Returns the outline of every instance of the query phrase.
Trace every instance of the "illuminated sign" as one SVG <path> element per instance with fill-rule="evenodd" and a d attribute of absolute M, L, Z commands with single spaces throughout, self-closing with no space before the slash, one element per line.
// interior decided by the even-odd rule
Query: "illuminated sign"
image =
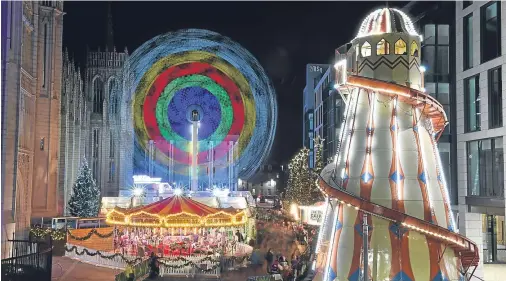
<path fill-rule="evenodd" d="M 133 178 L 134 184 L 144 184 L 159 183 L 161 182 L 161 178 L 152 178 L 148 176 L 144 175 L 134 175 Z"/>
<path fill-rule="evenodd" d="M 323 68 L 321 66 L 315 65 L 310 65 L 309 68 L 310 71 L 313 72 L 323 73 Z"/>
<path fill-rule="evenodd" d="M 310 213 L 310 220 L 315 222 L 317 223 L 321 223 L 322 218 L 323 214 L 323 212 L 319 210 L 312 210 Z"/>

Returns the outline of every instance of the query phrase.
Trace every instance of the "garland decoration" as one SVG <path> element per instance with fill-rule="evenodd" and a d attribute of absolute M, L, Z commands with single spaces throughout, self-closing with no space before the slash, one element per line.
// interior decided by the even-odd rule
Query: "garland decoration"
<path fill-rule="evenodd" d="M 84 248 L 80 253 L 75 245 L 69 248 L 67 247 L 69 246 L 65 245 L 65 251 L 68 252 L 74 252 L 79 256 L 86 254 L 89 256 L 95 256 L 97 255 L 102 258 L 110 260 L 114 259 L 116 257 L 121 257 L 122 260 L 128 264 L 131 265 L 135 264 L 143 260 L 141 259 L 143 258 L 136 258 L 132 260 L 127 259 L 125 256 L 119 253 L 108 255 L 103 254 L 101 251 L 91 251 L 91 253 L 88 249 Z"/>
<path fill-rule="evenodd" d="M 72 239 L 80 241 L 88 240 L 93 234 L 101 238 L 107 238 L 111 237 L 114 233 L 114 231 L 109 232 L 111 233 L 102 234 L 95 229 L 90 230 L 89 233 L 81 237 L 73 235 L 69 229 L 66 230 L 48 228 L 44 228 L 39 226 L 37 226 L 30 229 L 32 235 L 37 238 L 44 238 L 48 235 L 52 235 L 51 236 L 53 240 L 64 240 L 66 234 L 68 234 Z"/>
<path fill-rule="evenodd" d="M 39 238 L 44 238 L 49 235 L 51 236 L 53 240 L 63 240 L 65 237 L 65 231 L 57 229 L 47 228 L 43 228 L 39 226 L 30 229 L 30 232 L 34 237 Z"/>
<path fill-rule="evenodd" d="M 73 239 L 75 240 L 82 241 L 89 239 L 93 234 L 101 238 L 107 238 L 111 237 L 114 233 L 114 231 L 110 231 L 112 232 L 106 234 L 102 234 L 97 231 L 97 229 L 93 228 L 95 229 L 90 230 L 89 233 L 84 236 L 80 237 L 73 235 L 70 230 L 67 230 L 68 235 Z"/>
<path fill-rule="evenodd" d="M 157 260 L 164 266 L 168 268 L 175 269 L 177 269 L 190 266 L 197 269 L 202 272 L 209 272 L 215 270 L 219 267 L 220 267 L 220 260 L 218 259 L 213 259 L 212 257 L 208 256 L 196 262 L 190 261 L 192 260 L 187 260 L 181 257 L 174 259 L 161 258 Z M 205 261 L 209 261 L 214 264 L 212 267 L 204 269 L 200 267 L 200 263 L 201 263 Z M 184 263 L 175 265 L 168 264 L 166 261 L 185 261 Z"/>

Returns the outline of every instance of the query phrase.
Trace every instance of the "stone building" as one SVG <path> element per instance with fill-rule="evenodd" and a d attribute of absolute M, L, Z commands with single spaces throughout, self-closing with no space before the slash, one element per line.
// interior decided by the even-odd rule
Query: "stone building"
<path fill-rule="evenodd" d="M 26 237 L 31 217 L 55 216 L 61 212 L 63 204 L 59 199 L 57 187 L 58 181 L 58 173 L 61 77 L 62 59 L 63 1 L 4 1 L 2 5 L 2 121 L 1 173 L 2 199 L 2 258 L 8 250 L 4 248 L 6 239 L 12 239 L 14 232 L 18 238 Z"/>
<path fill-rule="evenodd" d="M 285 164 L 269 163 L 271 164 L 262 165 L 257 173 L 251 178 L 247 180 L 239 180 L 238 186 L 238 190 L 243 191 L 249 191 L 255 198 L 260 195 L 265 196 L 279 196 L 285 192 L 288 178 L 288 174 L 287 165 Z"/>
<path fill-rule="evenodd" d="M 82 75 L 73 61 L 65 54 L 64 65 L 62 99 L 61 153 L 59 187 L 61 191 L 62 201 L 67 202 L 69 198 L 82 161 L 86 157 L 95 180 L 104 197 L 118 196 L 120 187 L 128 184 L 123 179 L 132 177 L 125 176 L 126 169 L 131 170 L 132 157 L 121 148 L 127 144 L 122 142 L 125 123 L 124 101 L 122 97 L 123 69 L 125 62 L 128 57 L 128 52 L 125 47 L 124 52 L 117 52 L 113 42 L 113 30 L 111 10 L 109 6 L 106 40 L 108 41 L 104 52 L 100 48 L 96 51 L 87 51 L 85 68 Z"/>

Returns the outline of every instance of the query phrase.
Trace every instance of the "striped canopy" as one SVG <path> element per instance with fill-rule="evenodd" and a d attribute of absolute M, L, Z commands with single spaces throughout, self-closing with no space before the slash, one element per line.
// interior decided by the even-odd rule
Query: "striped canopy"
<path fill-rule="evenodd" d="M 172 215 L 183 213 L 200 216 L 201 217 L 216 213 L 222 211 L 219 209 L 217 209 L 191 199 L 181 196 L 172 196 L 150 204 L 129 209 L 125 210 L 122 210 L 124 214 L 128 214 L 137 213 L 143 210 L 145 213 L 154 214 L 161 216 Z"/>
<path fill-rule="evenodd" d="M 127 209 L 117 207 L 108 212 L 106 222 L 109 224 L 134 226 L 178 228 L 179 227 L 213 227 L 224 226 L 241 225 L 246 222 L 246 214 L 241 210 L 229 208 L 225 209 L 214 208 L 188 198 L 180 196 L 174 196 L 143 206 Z"/>

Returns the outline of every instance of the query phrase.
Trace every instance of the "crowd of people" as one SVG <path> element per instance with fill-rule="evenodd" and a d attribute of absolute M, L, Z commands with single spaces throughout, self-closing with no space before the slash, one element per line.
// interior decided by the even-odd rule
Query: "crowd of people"
<path fill-rule="evenodd" d="M 285 281 L 293 281 L 298 279 L 303 274 L 309 262 L 309 258 L 310 246 L 317 233 L 317 227 L 298 223 L 289 216 L 280 210 L 263 210 L 258 216 L 259 220 L 257 228 L 263 235 L 259 242 L 265 246 L 273 244 L 261 240 L 276 239 L 277 242 L 279 237 L 273 238 L 273 235 L 278 235 L 283 232 L 283 238 L 285 238 L 284 249 L 275 245 L 276 250 L 270 247 L 263 257 L 266 264 L 266 270 L 268 274 L 280 276 Z M 300 254 L 299 249 L 306 249 Z M 299 248 L 299 245 L 304 245 L 304 247 Z"/>
<path fill-rule="evenodd" d="M 284 280 L 294 280 L 298 276 L 302 269 L 302 264 L 300 261 L 299 255 L 298 257 L 294 251 L 289 261 L 284 255 L 280 254 L 275 256 L 271 247 L 268 251 L 265 256 L 267 263 L 267 273 L 272 274 L 281 274 Z"/>

